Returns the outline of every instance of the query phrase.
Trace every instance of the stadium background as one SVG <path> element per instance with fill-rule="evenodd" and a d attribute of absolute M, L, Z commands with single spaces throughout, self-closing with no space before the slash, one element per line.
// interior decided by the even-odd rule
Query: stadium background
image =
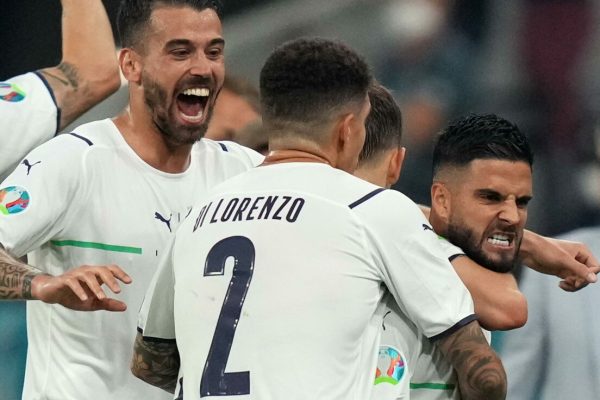
<path fill-rule="evenodd" d="M 315 35 L 338 38 L 348 43 L 366 56 L 379 80 L 394 91 L 405 115 L 404 142 L 408 149 L 403 175 L 397 187 L 417 201 L 427 203 L 429 194 L 431 141 L 436 132 L 452 117 L 471 112 L 493 112 L 516 122 L 529 137 L 536 155 L 534 167 L 534 200 L 531 205 L 528 227 L 548 235 L 554 235 L 579 227 L 597 225 L 600 215 L 600 166 L 597 161 L 600 150 L 600 131 L 598 126 L 600 87 L 600 2 L 587 0 L 231 0 L 223 0 L 225 7 L 224 30 L 227 43 L 227 73 L 256 82 L 262 62 L 273 48 L 287 39 Z M 3 0 L 1 9 L 0 50 L 0 80 L 28 71 L 56 64 L 60 59 L 60 0 Z M 24 366 L 25 331 L 23 303 L 0 303 L 0 398 L 8 400 L 18 399 Z M 125 90 L 121 91 L 84 116 L 80 122 L 115 114 L 126 101 Z M 103 0 L 113 24 L 119 0 Z"/>

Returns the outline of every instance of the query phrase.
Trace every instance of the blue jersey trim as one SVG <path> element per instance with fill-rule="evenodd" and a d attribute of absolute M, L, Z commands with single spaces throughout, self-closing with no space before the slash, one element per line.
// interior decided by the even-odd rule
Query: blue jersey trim
<path fill-rule="evenodd" d="M 69 134 L 82 140 L 86 142 L 89 146 L 93 146 L 93 142 L 90 140 L 82 136 L 72 132 Z"/>
<path fill-rule="evenodd" d="M 352 203 L 348 206 L 351 210 L 352 209 L 373 197 L 386 189 L 382 188 L 378 188 Z"/>
<path fill-rule="evenodd" d="M 37 75 L 46 87 L 57 110 L 57 114 L 56 129 L 54 135 L 54 136 L 58 135 L 58 134 L 60 130 L 61 110 L 57 103 L 53 90 L 49 83 L 47 81 L 45 77 L 38 71 L 34 71 L 33 73 Z"/>
<path fill-rule="evenodd" d="M 455 324 L 452 327 L 441 333 L 429 338 L 430 341 L 436 341 L 442 338 L 447 337 L 466 325 L 478 319 L 476 314 L 471 314 Z"/>
<path fill-rule="evenodd" d="M 141 334 L 144 340 L 145 341 L 157 343 L 176 343 L 176 339 L 156 338 L 157 337 L 144 336 L 143 334 L 143 330 L 139 327 L 137 327 L 137 331 Z"/>
<path fill-rule="evenodd" d="M 228 152 L 228 149 L 223 143 L 219 142 L 218 143 L 222 149 L 223 151 Z"/>
<path fill-rule="evenodd" d="M 451 262 L 457 258 L 462 256 L 466 256 L 466 255 L 462 253 L 459 253 L 455 254 L 449 257 L 448 260 Z"/>

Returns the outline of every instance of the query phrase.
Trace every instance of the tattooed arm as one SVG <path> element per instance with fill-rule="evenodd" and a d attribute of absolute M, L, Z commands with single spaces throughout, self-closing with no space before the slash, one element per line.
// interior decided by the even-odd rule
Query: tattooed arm
<path fill-rule="evenodd" d="M 22 262 L 11 256 L 5 251 L 1 243 L 0 246 L 0 300 L 9 300 L 22 299 L 27 300 L 32 299 L 31 288 L 31 284 L 34 277 L 42 273 L 42 272 Z"/>
<path fill-rule="evenodd" d="M 62 62 L 57 66 L 40 70 L 52 88 L 61 115 L 59 131 L 90 108 L 118 89 L 120 81 L 114 41 L 109 21 L 101 0 L 61 0 L 63 8 L 62 23 Z"/>
<path fill-rule="evenodd" d="M 144 339 L 141 333 L 138 333 L 135 340 L 133 357 L 131 363 L 131 370 L 134 375 L 145 382 L 171 393 L 175 392 L 180 363 L 180 359 L 176 341 L 162 342 L 152 341 Z"/>
<path fill-rule="evenodd" d="M 35 268 L 24 263 L 9 254 L 0 243 L 0 300 L 39 300 L 51 304 L 60 304 L 73 310 L 86 311 L 104 310 L 111 311 L 124 311 L 126 307 L 125 303 L 115 299 L 107 297 L 101 286 L 105 284 L 115 293 L 120 293 L 120 288 L 117 280 L 126 283 L 131 283 L 131 278 L 116 265 L 100 266 L 89 266 L 85 265 L 66 271 L 63 275 L 53 276 L 44 273 Z"/>
<path fill-rule="evenodd" d="M 480 399 L 493 400 L 506 398 L 507 383 L 505 371 L 499 358 L 487 342 L 477 321 L 473 321 L 448 336 L 437 341 L 437 345 L 447 359 L 452 365 L 457 375 L 459 388 L 462 400 Z"/>

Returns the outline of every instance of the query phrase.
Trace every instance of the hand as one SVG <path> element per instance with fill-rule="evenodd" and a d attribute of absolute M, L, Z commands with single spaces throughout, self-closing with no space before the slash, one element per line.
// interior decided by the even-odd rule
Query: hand
<path fill-rule="evenodd" d="M 524 243 L 529 240 L 528 247 L 534 244 L 532 248 L 528 248 L 522 263 L 539 272 L 547 274 L 555 275 L 563 279 L 559 282 L 559 286 L 562 290 L 573 292 L 597 281 L 596 275 L 600 270 L 600 264 L 588 248 L 584 244 L 576 242 L 554 239 L 541 236 L 536 234 L 530 233 L 530 235 L 536 235 L 528 240 L 524 238 Z"/>
<path fill-rule="evenodd" d="M 74 310 L 85 311 L 105 310 L 110 311 L 125 311 L 127 307 L 125 303 L 112 298 L 108 298 L 101 287 L 104 283 L 113 293 L 119 293 L 121 289 L 117 280 L 127 284 L 131 283 L 131 279 L 122 269 L 115 265 L 101 266 L 90 266 L 85 265 L 72 269 L 59 276 L 41 275 L 35 276 L 32 281 L 32 298 L 51 304 L 57 303 Z"/>

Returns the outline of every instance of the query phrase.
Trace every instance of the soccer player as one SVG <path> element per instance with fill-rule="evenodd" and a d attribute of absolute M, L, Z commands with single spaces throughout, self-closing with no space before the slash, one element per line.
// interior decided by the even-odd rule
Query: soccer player
<path fill-rule="evenodd" d="M 401 311 L 389 300 L 387 307 L 380 356 L 382 363 L 372 398 L 384 400 L 402 398 L 408 398 L 408 382 L 414 372 L 413 390 L 412 397 L 441 398 L 450 398 L 457 393 L 452 371 L 439 352 L 431 353 L 433 349 L 411 323 L 406 321 Z M 399 178 L 404 150 L 400 147 L 401 131 L 401 112 L 393 97 L 383 86 L 375 84 L 369 89 L 372 110 L 367 120 L 367 134 L 356 175 L 379 185 L 389 187 Z M 458 257 L 451 260 L 456 270 L 473 295 L 476 312 L 482 324 L 492 329 L 509 329 L 522 325 L 526 317 L 526 307 L 523 296 L 519 293 L 512 275 L 493 272 L 482 267 L 466 257 Z M 527 257 L 530 264 L 547 273 L 557 273 L 561 270 L 571 270 L 569 279 L 586 279 L 597 263 L 586 247 L 578 243 L 551 241 L 526 231 L 531 254 Z M 404 368 L 390 370 L 397 376 L 388 376 L 385 367 L 393 359 L 392 354 L 396 354 L 402 361 Z M 577 255 L 588 264 L 581 263 L 576 259 Z M 573 256 L 567 252 L 577 251 Z M 535 246 L 530 245 L 535 241 Z"/>
<path fill-rule="evenodd" d="M 265 399 L 365 399 L 370 395 L 381 319 L 376 316 L 386 285 L 405 311 L 428 337 L 435 340 L 461 375 L 461 390 L 468 395 L 489 399 L 504 399 L 505 381 L 501 363 L 486 341 L 474 315 L 470 296 L 451 267 L 425 217 L 414 203 L 398 192 L 386 191 L 349 174 L 355 169 L 364 140 L 366 118 L 370 109 L 367 92 L 371 79 L 366 63 L 346 45 L 322 39 L 299 39 L 280 46 L 269 57 L 261 70 L 260 87 L 264 126 L 269 133 L 271 151 L 264 165 L 221 184 L 195 208 L 177 233 L 172 251 L 161 266 L 142 305 L 131 370 L 139 377 L 190 399 L 225 397 Z"/>
<path fill-rule="evenodd" d="M 63 8 L 62 19 L 62 60 L 58 65 L 15 77 L 0 83 L 0 117 L 4 126 L 11 129 L 4 129 L 0 149 L 0 180 L 8 175 L 31 149 L 48 140 L 86 111 L 118 89 L 120 82 L 114 42 L 110 24 L 101 0 L 60 0 Z M 27 168 L 37 168 L 32 160 L 24 159 L 22 164 Z"/>
<path fill-rule="evenodd" d="M 84 124 L 71 134 L 61 135 L 33 150 L 27 157 L 34 167 L 19 166 L 0 186 L 0 244 L 17 257 L 29 253 L 30 268 L 14 260 L 0 264 L 2 290 L 9 289 L 23 297 L 30 284 L 33 291 L 43 274 L 58 275 L 76 266 L 117 264 L 128 272 L 133 282 L 116 297 L 129 307 L 125 313 L 77 313 L 59 306 L 28 301 L 29 348 L 23 399 L 167 399 L 167 394 L 140 381 L 129 373 L 129 364 L 137 313 L 148 285 L 167 244 L 178 226 L 188 215 L 194 202 L 210 187 L 261 162 L 264 157 L 235 144 L 199 140 L 206 131 L 212 108 L 224 78 L 224 48 L 219 3 L 212 0 L 182 0 L 172 1 L 124 0 L 119 11 L 118 26 L 123 46 L 119 56 L 121 69 L 129 84 L 130 107 L 119 117 Z"/>

